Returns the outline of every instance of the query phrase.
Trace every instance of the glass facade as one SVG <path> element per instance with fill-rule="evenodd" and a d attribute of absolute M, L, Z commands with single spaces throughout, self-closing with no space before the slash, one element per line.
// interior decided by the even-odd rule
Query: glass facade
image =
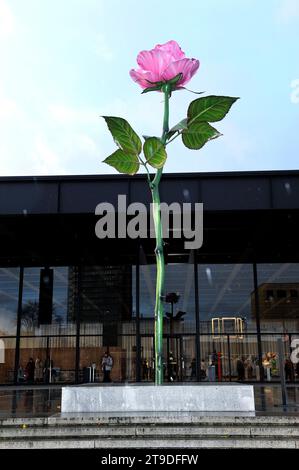
<path fill-rule="evenodd" d="M 12 336 L 16 334 L 17 318 L 18 301 L 19 281 L 19 268 L 0 268 L 0 336 Z"/>
<path fill-rule="evenodd" d="M 112 382 L 151 382 L 154 378 L 154 327 L 155 265 L 148 262 L 142 252 L 137 263 L 129 264 L 0 268 L 0 384 L 16 383 L 20 384 L 101 382 L 104 378 L 102 360 L 106 350 L 110 353 L 113 363 L 110 375 Z M 298 366 L 290 361 L 294 340 L 299 340 L 299 263 L 268 264 L 232 263 L 220 264 L 196 263 L 194 253 L 190 252 L 183 262 L 173 262 L 169 257 L 166 267 L 164 335 L 164 379 L 169 382 L 206 380 L 213 381 L 274 381 L 280 378 L 278 350 L 278 338 L 283 341 L 285 374 L 289 382 L 299 380 Z"/>

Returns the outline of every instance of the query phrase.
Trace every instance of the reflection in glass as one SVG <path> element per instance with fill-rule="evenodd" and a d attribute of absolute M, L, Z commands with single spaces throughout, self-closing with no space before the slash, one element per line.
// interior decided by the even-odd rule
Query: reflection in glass
<path fill-rule="evenodd" d="M 51 319 L 45 324 L 41 320 L 43 317 L 43 311 L 41 311 L 39 303 L 40 297 L 41 274 L 44 268 L 35 268 L 26 267 L 24 271 L 23 296 L 22 306 L 21 327 L 21 335 L 38 335 L 61 334 L 66 333 L 70 334 L 75 333 L 74 320 L 70 314 L 71 308 L 70 299 L 73 295 L 74 286 L 69 275 L 70 268 L 66 267 L 58 267 L 52 268 L 53 272 L 53 285 L 52 312 Z"/>
<path fill-rule="evenodd" d="M 2 337 L 0 340 L 0 384 L 6 384 L 13 383 L 14 379 L 14 374 L 15 352 L 15 348 L 16 342 L 15 338 L 7 337 Z"/>
<path fill-rule="evenodd" d="M 17 315 L 18 301 L 19 279 L 19 268 L 0 268 L 0 336 L 16 335 Z"/>
<path fill-rule="evenodd" d="M 201 333 L 208 333 L 212 332 L 212 327 L 215 322 L 221 326 L 221 333 L 228 333 L 240 336 L 240 331 L 245 332 L 256 332 L 256 323 L 254 313 L 252 310 L 252 294 L 254 290 L 253 271 L 251 264 L 211 264 L 209 265 L 199 265 L 199 296 Z"/>
<path fill-rule="evenodd" d="M 287 333 L 288 332 L 299 332 L 299 264 L 293 263 L 275 263 L 271 264 L 257 264 L 258 289 L 259 311 L 262 331 Z"/>
<path fill-rule="evenodd" d="M 194 286 L 194 269 L 192 256 L 190 255 L 188 263 L 168 263 L 165 267 L 165 306 L 164 329 L 165 333 L 173 334 L 186 332 L 195 333 L 195 309 Z M 140 267 L 140 315 L 142 327 L 144 333 L 152 333 L 153 329 L 155 298 L 155 291 L 156 269 L 155 265 L 146 264 L 146 260 Z"/>
<path fill-rule="evenodd" d="M 76 345 L 75 336 L 76 330 L 74 319 L 70 314 L 72 305 L 70 301 L 73 297 L 74 287 L 71 281 L 69 267 L 55 267 L 49 270 L 37 267 L 25 267 L 24 274 L 21 325 L 20 360 L 18 378 L 18 383 L 50 383 L 73 382 L 75 378 L 75 357 Z M 47 285 L 43 297 L 41 296 L 41 288 L 42 282 L 47 280 L 47 271 L 53 276 L 53 289 L 47 290 Z M 49 300 L 49 306 L 46 305 Z"/>

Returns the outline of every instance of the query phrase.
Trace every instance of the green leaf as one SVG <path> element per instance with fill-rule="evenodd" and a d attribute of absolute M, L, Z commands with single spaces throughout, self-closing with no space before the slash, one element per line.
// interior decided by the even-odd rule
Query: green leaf
<path fill-rule="evenodd" d="M 185 146 L 190 149 L 199 149 L 205 145 L 208 141 L 217 138 L 223 134 L 220 133 L 207 122 L 197 122 L 192 123 L 188 128 L 182 132 L 182 140 Z"/>
<path fill-rule="evenodd" d="M 183 129 L 187 129 L 187 118 L 185 118 L 182 120 L 174 126 L 171 128 L 169 132 L 175 132 Z"/>
<path fill-rule="evenodd" d="M 135 132 L 130 125 L 125 119 L 118 117 L 107 116 L 103 116 L 112 135 L 116 143 L 119 147 L 124 153 L 140 155 L 142 149 L 142 145 L 141 141 L 139 137 Z"/>
<path fill-rule="evenodd" d="M 142 135 L 142 136 L 145 141 L 149 139 L 155 137 L 153 138 L 158 138 L 162 143 L 161 139 L 155 136 Z"/>
<path fill-rule="evenodd" d="M 144 154 L 146 158 L 146 161 L 153 167 L 157 169 L 162 168 L 167 158 L 167 154 L 164 146 L 159 138 L 155 137 L 151 137 L 146 140 L 143 147 Z"/>
<path fill-rule="evenodd" d="M 186 118 L 182 120 L 181 121 L 171 128 L 167 134 L 167 139 L 169 140 L 175 133 L 179 131 L 187 128 L 187 118 Z"/>
<path fill-rule="evenodd" d="M 222 120 L 228 112 L 234 102 L 239 98 L 223 96 L 216 96 L 212 95 L 205 97 L 199 98 L 190 103 L 188 110 L 188 125 L 196 121 L 214 122 Z"/>
<path fill-rule="evenodd" d="M 103 162 L 111 166 L 116 169 L 119 173 L 123 173 L 127 174 L 132 175 L 136 174 L 139 169 L 140 164 L 137 155 L 133 154 L 128 154 L 124 153 L 120 148 L 112 154 L 106 158 Z"/>

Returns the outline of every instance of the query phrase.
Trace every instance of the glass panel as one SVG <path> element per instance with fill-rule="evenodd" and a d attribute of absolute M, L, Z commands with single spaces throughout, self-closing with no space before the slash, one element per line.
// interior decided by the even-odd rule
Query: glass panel
<path fill-rule="evenodd" d="M 80 319 L 82 325 L 81 330 L 81 334 L 85 334 L 89 328 L 99 328 L 103 329 L 98 333 L 103 335 L 103 345 L 108 347 L 113 346 L 118 346 L 118 335 L 121 334 L 121 326 L 122 322 L 131 321 L 133 308 L 132 305 L 132 265 L 106 265 L 104 266 L 84 266 L 81 271 L 80 280 L 80 288 L 82 293 Z M 78 273 L 73 272 L 74 279 L 78 278 Z M 74 297 L 74 302 L 76 301 L 76 297 Z M 101 324 L 101 327 L 96 326 Z"/>
<path fill-rule="evenodd" d="M 287 382 L 294 382 L 299 376 L 299 350 L 298 352 L 299 344 L 299 335 L 286 335 L 262 334 L 262 352 L 264 372 L 264 380 L 267 382 L 271 382 L 280 381 L 279 351 L 278 341 L 279 337 L 282 341 L 284 355 L 283 360 L 285 376 Z"/>
<path fill-rule="evenodd" d="M 163 337 L 163 350 L 164 378 L 165 382 L 172 382 L 196 380 L 196 344 L 195 335 L 176 335 L 172 337 L 168 335 Z M 141 375 L 142 381 L 149 382 L 154 381 L 154 371 L 155 367 L 154 350 L 154 335 L 149 335 L 145 336 L 141 335 Z"/>
<path fill-rule="evenodd" d="M 201 369 L 205 370 L 206 376 L 205 380 L 210 381 L 252 381 L 259 380 L 257 338 L 255 334 L 239 337 L 227 335 L 201 335 L 201 353 L 202 365 Z"/>
<path fill-rule="evenodd" d="M 201 353 L 201 379 L 204 381 L 208 381 L 213 382 L 220 379 L 221 380 L 227 377 L 227 368 L 229 371 L 229 358 L 227 340 L 227 335 L 217 336 L 205 335 L 201 335 L 200 339 Z"/>
<path fill-rule="evenodd" d="M 145 260 L 143 260 L 144 264 L 140 265 L 140 319 L 144 319 L 148 318 L 152 319 L 154 318 L 155 298 L 155 288 L 156 270 L 156 266 L 147 264 Z M 143 323 L 146 324 L 146 322 Z"/>
<path fill-rule="evenodd" d="M 192 333 L 195 331 L 195 310 L 194 287 L 194 267 L 191 255 L 188 263 L 168 263 L 165 267 L 165 295 L 166 297 L 165 310 L 164 332 L 169 334 Z M 142 260 L 144 264 L 140 266 L 140 313 L 142 333 L 149 334 L 153 332 L 153 326 L 155 299 L 155 292 L 156 270 L 155 265 L 147 265 L 145 259 Z"/>
<path fill-rule="evenodd" d="M 230 354 L 228 354 L 228 345 L 223 358 L 221 356 L 221 361 L 224 365 L 223 376 L 225 378 L 229 378 L 229 374 L 231 374 L 231 380 L 236 380 L 241 382 L 246 381 L 260 381 L 260 374 L 258 360 L 258 354 L 257 335 L 245 335 L 241 338 L 237 338 L 234 336 L 229 337 L 229 344 Z M 230 359 L 230 366 L 226 359 Z"/>
<path fill-rule="evenodd" d="M 20 366 L 18 372 L 18 382 L 21 383 L 73 383 L 75 379 L 75 362 L 76 340 L 75 336 L 42 336 L 30 337 L 22 337 L 20 343 Z"/>
<path fill-rule="evenodd" d="M 142 381 L 150 382 L 154 380 L 154 340 L 153 336 L 141 336 L 141 377 Z"/>
<path fill-rule="evenodd" d="M 119 337 L 119 344 L 121 344 L 122 369 L 122 380 L 129 382 L 136 382 L 136 335 L 127 335 L 123 334 L 123 335 Z"/>
<path fill-rule="evenodd" d="M 73 267 L 55 267 L 48 270 L 53 278 L 53 289 L 46 287 L 41 287 L 42 280 L 48 281 L 47 276 L 44 276 L 45 268 L 24 268 L 24 274 L 23 296 L 21 324 L 21 335 L 24 336 L 75 334 L 76 330 L 74 321 L 75 317 L 75 306 L 74 297 L 77 291 L 72 274 Z"/>
<path fill-rule="evenodd" d="M 195 309 L 194 286 L 194 270 L 193 257 L 190 255 L 188 263 L 170 263 L 166 265 L 165 272 L 165 293 L 166 297 L 165 314 L 165 332 L 169 332 L 169 335 L 183 333 L 195 333 Z"/>
<path fill-rule="evenodd" d="M 130 354 L 132 347 L 130 343 L 130 337 L 124 337 L 124 343 L 128 343 L 123 347 L 115 347 L 111 346 L 108 351 L 106 346 L 102 346 L 102 336 L 80 336 L 80 373 L 79 377 L 80 381 L 85 383 L 90 382 L 104 382 L 103 359 L 106 352 L 110 355 L 112 359 L 110 375 L 111 382 L 119 382 L 128 381 L 132 373 L 132 369 L 135 369 L 135 365 Z M 135 342 L 135 336 L 131 339 Z M 135 374 L 133 379 L 135 380 Z"/>
<path fill-rule="evenodd" d="M 90 368 L 96 363 L 95 377 L 91 380 L 100 381 L 106 380 L 102 370 L 101 363 L 104 352 L 108 350 L 113 360 L 113 366 L 109 375 L 113 382 L 130 381 L 136 381 L 136 331 L 133 302 L 136 279 L 136 271 L 134 266 L 128 265 L 105 265 L 101 266 L 86 266 L 82 267 L 79 280 L 79 272 L 74 272 L 74 278 L 78 278 L 82 294 L 80 316 L 80 381 L 90 381 Z"/>
<path fill-rule="evenodd" d="M 97 382 L 101 380 L 101 360 L 103 353 L 102 339 L 102 335 L 90 335 L 82 336 L 81 334 L 80 341 L 80 355 L 79 376 L 79 380 L 84 383 L 91 382 Z"/>
<path fill-rule="evenodd" d="M 8 337 L 2 337 L 0 340 L 0 384 L 8 384 L 14 382 L 14 373 L 15 355 L 15 351 L 16 339 Z"/>
<path fill-rule="evenodd" d="M 195 336 L 176 335 L 172 337 L 168 336 L 164 338 L 164 344 L 165 378 L 166 381 L 172 382 L 192 380 L 196 380 L 196 345 Z"/>
<path fill-rule="evenodd" d="M 299 332 L 299 264 L 293 263 L 286 263 L 280 264 L 277 263 L 273 264 L 257 264 L 259 309 L 260 316 L 261 330 L 267 332 L 281 332 Z M 253 311 L 255 315 L 255 306 L 253 301 Z"/>
<path fill-rule="evenodd" d="M 252 264 L 207 264 L 205 265 L 199 265 L 199 294 L 200 316 L 200 329 L 201 333 L 233 334 L 236 338 L 241 337 L 246 332 L 252 332 L 256 331 L 256 323 L 252 305 L 252 298 L 254 289 L 253 274 Z"/>
<path fill-rule="evenodd" d="M 19 268 L 0 268 L 0 336 L 16 335 L 17 316 L 18 302 L 19 280 Z"/>

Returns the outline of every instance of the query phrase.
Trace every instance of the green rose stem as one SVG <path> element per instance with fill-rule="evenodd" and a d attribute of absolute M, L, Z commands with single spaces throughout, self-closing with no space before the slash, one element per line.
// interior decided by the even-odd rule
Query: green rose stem
<path fill-rule="evenodd" d="M 155 254 L 156 256 L 156 267 L 157 271 L 156 278 L 155 318 L 155 384 L 160 386 L 163 382 L 163 324 L 164 308 L 163 304 L 164 300 L 165 263 L 164 259 L 163 238 L 163 230 L 162 226 L 159 188 L 159 184 L 161 179 L 163 167 L 158 169 L 156 175 L 150 185 L 153 203 L 153 216 L 156 240 Z M 162 141 L 163 145 L 166 145 L 167 135 L 169 128 L 169 100 L 171 88 L 169 84 L 165 84 L 162 89 L 164 96 L 164 111 Z"/>

